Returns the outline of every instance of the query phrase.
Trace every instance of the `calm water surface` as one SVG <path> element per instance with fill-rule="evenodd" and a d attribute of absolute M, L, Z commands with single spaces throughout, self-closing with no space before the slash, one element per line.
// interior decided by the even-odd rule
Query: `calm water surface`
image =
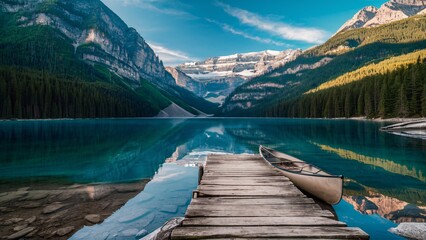
<path fill-rule="evenodd" d="M 198 169 L 194 166 L 205 159 L 206 154 L 211 152 L 232 153 L 256 153 L 259 144 L 272 147 L 308 161 L 333 174 L 344 174 L 345 180 L 344 199 L 335 208 L 339 219 L 351 226 L 357 226 L 369 233 L 373 239 L 400 239 L 387 230 L 401 222 L 426 222 L 426 140 L 398 136 L 378 131 L 383 123 L 349 120 L 244 119 L 123 119 L 119 120 L 79 120 L 0 122 L 0 194 L 16 185 L 23 186 L 27 184 L 41 182 L 58 182 L 70 184 L 106 183 L 129 182 L 146 178 L 152 178 L 144 190 L 100 224 L 84 228 L 74 234 L 73 239 L 86 239 L 90 237 L 114 239 L 132 239 L 141 229 L 151 232 L 173 216 L 183 216 L 190 201 L 192 190 L 196 188 Z"/>

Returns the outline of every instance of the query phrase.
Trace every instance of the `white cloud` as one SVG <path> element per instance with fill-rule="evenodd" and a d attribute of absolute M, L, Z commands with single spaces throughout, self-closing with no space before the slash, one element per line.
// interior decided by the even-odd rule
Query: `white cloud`
<path fill-rule="evenodd" d="M 268 44 L 272 44 L 278 46 L 292 47 L 291 46 L 291 45 L 273 40 L 268 38 L 263 38 L 256 36 L 254 36 L 239 30 L 237 30 L 231 26 L 227 24 L 218 22 L 210 19 L 206 19 L 207 21 L 215 24 L 220 26 L 224 30 L 229 32 L 233 34 L 242 36 L 245 38 L 249 39 L 263 43 Z"/>
<path fill-rule="evenodd" d="M 177 9 L 169 7 L 164 6 L 169 3 L 168 1 L 158 0 L 108 0 L 106 1 L 119 2 L 124 6 L 135 6 L 140 8 L 149 10 L 164 14 L 170 15 L 183 16 L 191 16 L 190 14 L 184 11 Z"/>
<path fill-rule="evenodd" d="M 189 57 L 187 54 L 180 51 L 176 50 L 169 49 L 163 46 L 153 43 L 148 43 L 150 46 L 163 62 L 164 66 L 173 66 L 186 62 L 192 61 L 196 61 L 196 59 Z"/>
<path fill-rule="evenodd" d="M 288 40 L 294 40 L 301 41 L 318 44 L 324 42 L 328 35 L 325 31 L 315 28 L 308 28 L 292 26 L 288 24 L 281 22 L 275 22 L 271 20 L 257 14 L 247 11 L 243 9 L 236 8 L 229 5 L 221 2 L 217 2 L 217 5 L 222 8 L 228 14 L 236 18 L 243 24 L 251 26 L 274 35 L 280 36 L 282 38 Z"/>

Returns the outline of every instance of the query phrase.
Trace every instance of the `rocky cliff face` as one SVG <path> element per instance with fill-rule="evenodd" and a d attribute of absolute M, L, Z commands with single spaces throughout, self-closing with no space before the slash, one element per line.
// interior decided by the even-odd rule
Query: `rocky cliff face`
<path fill-rule="evenodd" d="M 186 63 L 178 66 L 175 68 L 184 73 L 197 82 L 201 83 L 204 87 L 204 92 L 198 92 L 199 95 L 204 94 L 203 97 L 212 102 L 222 103 L 227 96 L 237 87 L 241 85 L 251 78 L 262 75 L 282 66 L 286 63 L 293 60 L 303 52 L 300 50 L 275 51 L 267 50 L 260 52 L 255 52 L 216 57 L 211 58 L 198 62 Z M 193 88 L 189 82 L 190 81 L 186 81 L 188 84 L 187 88 L 189 89 Z"/>
<path fill-rule="evenodd" d="M 311 70 L 325 66 L 334 59 L 330 57 L 323 57 L 317 61 L 307 64 L 293 64 L 295 65 L 287 68 L 287 65 L 280 69 L 275 70 L 274 72 L 268 75 L 269 78 L 264 79 L 261 81 L 255 81 L 255 80 L 248 82 L 240 87 L 229 95 L 223 107 L 224 112 L 238 111 L 245 110 L 249 110 L 263 103 L 263 100 L 269 98 L 273 97 L 280 93 L 283 89 L 299 85 L 300 81 L 278 81 L 275 79 L 283 77 L 286 75 L 292 75 L 300 77 L 304 75 L 304 71 Z"/>
<path fill-rule="evenodd" d="M 205 93 L 205 88 L 204 84 L 200 82 L 193 79 L 181 71 L 173 67 L 168 67 L 164 68 L 169 72 L 174 79 L 176 84 L 196 94 L 197 95 L 202 97 Z"/>
<path fill-rule="evenodd" d="M 391 0 L 385 3 L 378 9 L 372 6 L 367 7 L 361 10 L 355 14 L 353 18 L 347 21 L 338 31 L 339 32 L 348 30 L 353 29 L 365 27 L 373 27 L 388 23 L 410 17 L 419 13 L 423 13 L 422 11 L 426 9 L 426 0 Z"/>
<path fill-rule="evenodd" d="M 199 62 L 185 63 L 177 67 L 177 68 L 191 77 L 198 80 L 209 80 L 233 77 L 240 77 L 246 79 L 263 74 L 282 65 L 298 56 L 301 52 L 301 50 L 297 50 L 275 51 L 267 50 L 265 51 L 230 55 L 210 58 Z"/>
<path fill-rule="evenodd" d="M 14 1 L 2 0 L 0 4 L 1 11 L 12 12 L 20 15 L 17 24 L 21 27 L 26 27 L 36 25 L 47 25 L 58 30 L 64 35 L 70 39 L 75 49 L 75 53 L 81 58 L 89 62 L 105 65 L 111 70 L 119 75 L 133 80 L 136 84 L 143 78 L 159 85 L 174 84 L 173 78 L 166 72 L 161 62 L 154 52 L 135 29 L 129 27 L 115 14 L 109 9 L 99 0 L 75 0 L 71 1 L 65 0 L 50 1 L 46 0 L 18 0 Z"/>
<path fill-rule="evenodd" d="M 337 32 L 339 32 L 362 27 L 369 21 L 375 17 L 377 13 L 378 9 L 373 6 L 369 6 L 364 8 L 358 12 L 350 19 L 343 25 L 341 27 Z"/>

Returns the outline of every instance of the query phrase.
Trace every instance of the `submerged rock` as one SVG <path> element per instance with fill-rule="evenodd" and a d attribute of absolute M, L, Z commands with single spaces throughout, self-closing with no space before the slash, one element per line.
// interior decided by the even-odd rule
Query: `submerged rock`
<path fill-rule="evenodd" d="M 8 202 L 15 201 L 26 196 L 28 193 L 28 191 L 17 191 L 15 192 L 8 192 L 7 194 L 0 197 L 0 203 L 4 203 Z"/>
<path fill-rule="evenodd" d="M 101 216 L 98 214 L 90 214 L 85 216 L 85 220 L 90 221 L 88 222 L 93 223 L 95 224 L 100 222 L 101 220 Z"/>
<path fill-rule="evenodd" d="M 24 200 L 40 200 L 45 198 L 49 196 L 49 191 L 30 191 L 26 197 L 25 196 Z"/>
<path fill-rule="evenodd" d="M 64 191 L 62 192 L 58 195 L 56 199 L 59 201 L 66 201 L 75 196 L 76 194 L 76 192 L 72 191 Z"/>
<path fill-rule="evenodd" d="M 55 202 L 45 207 L 42 212 L 45 214 L 47 214 L 55 212 L 61 209 L 66 206 L 66 205 L 59 202 Z"/>
<path fill-rule="evenodd" d="M 36 216 L 33 216 L 29 218 L 24 221 L 27 222 L 29 224 L 33 223 L 37 218 Z"/>
<path fill-rule="evenodd" d="M 27 209 L 31 209 L 41 207 L 41 203 L 37 202 L 31 202 L 27 203 L 28 202 L 21 204 L 18 205 L 21 207 Z"/>
<path fill-rule="evenodd" d="M 23 220 L 22 218 L 11 218 L 7 220 L 0 224 L 0 225 L 7 226 L 17 223 Z"/>
<path fill-rule="evenodd" d="M 35 228 L 33 227 L 28 227 L 24 229 L 22 229 L 22 230 L 11 235 L 6 238 L 8 239 L 18 239 L 25 236 L 35 230 Z"/>
<path fill-rule="evenodd" d="M 139 192 L 141 188 L 141 187 L 137 185 L 132 185 L 121 184 L 114 186 L 115 190 L 120 193 L 137 192 Z"/>
<path fill-rule="evenodd" d="M 36 236 L 34 235 L 39 231 L 37 229 L 35 230 L 30 233 L 25 236 L 29 238 Z"/>
<path fill-rule="evenodd" d="M 110 187 L 112 186 L 105 185 L 107 186 L 99 185 L 97 186 L 93 186 L 93 190 L 88 193 L 90 198 L 93 200 L 97 201 L 109 196 L 114 192 L 114 188 Z"/>
<path fill-rule="evenodd" d="M 56 235 L 60 236 L 64 236 L 75 230 L 75 227 L 71 226 L 67 227 L 61 228 L 56 231 Z"/>
<path fill-rule="evenodd" d="M 406 222 L 400 224 L 396 227 L 394 228 L 390 228 L 389 231 L 395 234 L 411 239 L 423 240 L 426 239 L 426 223 L 410 223 Z"/>
<path fill-rule="evenodd" d="M 56 235 L 56 230 L 53 228 L 48 228 L 50 229 L 43 230 L 37 233 L 38 236 L 44 239 L 51 238 L 55 235 Z"/>
<path fill-rule="evenodd" d="M 28 227 L 28 224 L 24 223 L 26 224 L 19 225 L 13 228 L 14 231 L 18 231 L 17 232 L 22 230 Z"/>
<path fill-rule="evenodd" d="M 50 192 L 48 191 L 36 190 L 38 191 L 29 191 L 26 197 L 21 200 L 25 200 L 30 201 L 40 200 L 44 198 L 48 197 Z"/>

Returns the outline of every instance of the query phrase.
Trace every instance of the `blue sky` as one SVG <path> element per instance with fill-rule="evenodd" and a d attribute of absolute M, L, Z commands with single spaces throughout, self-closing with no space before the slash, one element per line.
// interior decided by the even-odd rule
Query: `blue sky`
<path fill-rule="evenodd" d="M 135 28 L 157 53 L 166 65 L 175 65 L 179 63 L 197 60 L 202 60 L 209 57 L 238 53 L 268 50 L 280 50 L 301 48 L 305 49 L 323 42 L 336 32 L 341 25 L 363 7 L 370 5 L 379 7 L 386 0 L 210 0 L 101 0 L 130 26 Z"/>

